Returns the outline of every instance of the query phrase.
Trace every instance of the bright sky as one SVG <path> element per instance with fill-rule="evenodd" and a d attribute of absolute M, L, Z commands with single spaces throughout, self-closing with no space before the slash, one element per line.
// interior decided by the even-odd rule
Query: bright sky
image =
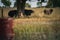
<path fill-rule="evenodd" d="M 0 1 L 0 6 L 4 6 L 3 5 L 1 2 L 1 0 Z"/>

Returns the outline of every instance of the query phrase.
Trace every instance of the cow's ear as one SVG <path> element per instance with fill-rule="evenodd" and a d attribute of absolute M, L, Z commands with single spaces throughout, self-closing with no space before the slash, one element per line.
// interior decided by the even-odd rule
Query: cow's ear
<path fill-rule="evenodd" d="M 53 11 L 53 9 L 50 9 L 51 14 Z"/>

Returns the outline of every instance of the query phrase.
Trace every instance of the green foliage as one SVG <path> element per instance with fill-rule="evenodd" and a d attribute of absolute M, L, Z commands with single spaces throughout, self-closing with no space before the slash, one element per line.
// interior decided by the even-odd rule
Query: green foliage
<path fill-rule="evenodd" d="M 48 3 L 47 7 L 60 7 L 60 0 L 49 0 Z"/>
<path fill-rule="evenodd" d="M 1 9 L 1 5 L 0 7 Z"/>
<path fill-rule="evenodd" d="M 41 0 L 41 2 L 44 2 L 44 0 Z"/>
<path fill-rule="evenodd" d="M 25 6 L 26 7 L 31 7 L 30 4 L 26 3 Z"/>
<path fill-rule="evenodd" d="M 60 0 L 57 0 L 57 4 L 56 5 L 60 7 Z"/>
<path fill-rule="evenodd" d="M 1 0 L 2 3 L 6 6 L 10 7 L 11 3 L 10 0 Z"/>
<path fill-rule="evenodd" d="M 40 6 L 41 6 L 42 2 L 37 2 L 38 9 Z"/>
<path fill-rule="evenodd" d="M 53 2 L 49 0 L 47 6 L 45 7 L 53 7 Z"/>

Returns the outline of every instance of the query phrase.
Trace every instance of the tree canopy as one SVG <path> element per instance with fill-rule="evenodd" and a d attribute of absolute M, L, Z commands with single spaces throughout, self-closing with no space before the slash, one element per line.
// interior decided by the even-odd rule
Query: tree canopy
<path fill-rule="evenodd" d="M 48 3 L 48 5 L 46 6 L 51 7 L 60 7 L 60 0 L 49 0 Z"/>
<path fill-rule="evenodd" d="M 5 6 L 6 8 L 6 6 L 9 7 L 10 7 L 11 3 L 10 0 L 1 0 L 1 1 Z"/>

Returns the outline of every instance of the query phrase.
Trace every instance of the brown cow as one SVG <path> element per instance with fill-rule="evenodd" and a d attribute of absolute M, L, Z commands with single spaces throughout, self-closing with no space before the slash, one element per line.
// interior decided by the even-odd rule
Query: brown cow
<path fill-rule="evenodd" d="M 54 9 L 48 9 L 50 10 L 45 9 L 44 12 L 44 14 L 48 15 L 52 14 L 53 10 Z"/>

